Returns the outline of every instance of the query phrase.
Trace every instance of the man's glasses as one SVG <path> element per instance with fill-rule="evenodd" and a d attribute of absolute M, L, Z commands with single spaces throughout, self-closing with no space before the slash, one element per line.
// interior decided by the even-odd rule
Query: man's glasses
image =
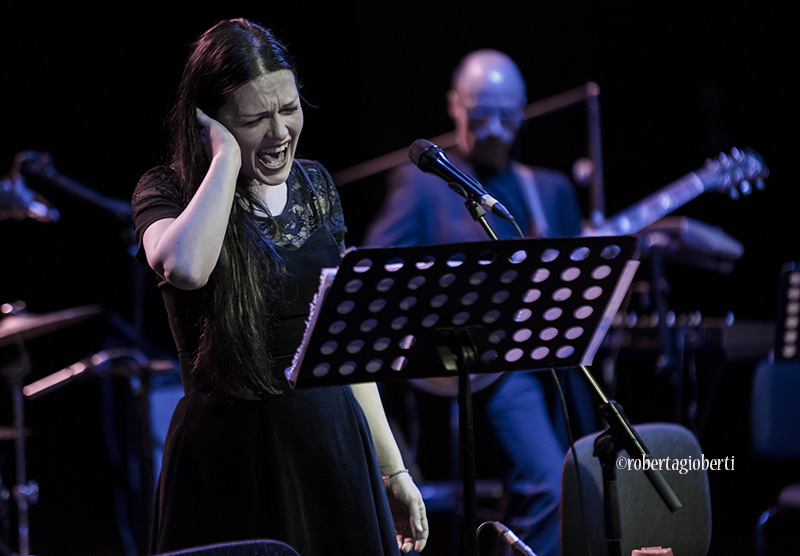
<path fill-rule="evenodd" d="M 467 110 L 468 118 L 475 123 L 486 123 L 495 118 L 505 125 L 516 124 L 520 124 L 524 119 L 524 111 L 520 108 L 498 108 L 482 107 L 478 106 Z"/>

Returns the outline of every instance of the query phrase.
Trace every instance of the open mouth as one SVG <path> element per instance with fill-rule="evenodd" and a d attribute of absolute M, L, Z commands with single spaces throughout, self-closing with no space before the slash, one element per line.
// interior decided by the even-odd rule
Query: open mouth
<path fill-rule="evenodd" d="M 279 147 L 277 147 L 260 150 L 257 154 L 259 161 L 267 168 L 272 170 L 281 168 L 286 162 L 288 158 L 288 143 Z"/>

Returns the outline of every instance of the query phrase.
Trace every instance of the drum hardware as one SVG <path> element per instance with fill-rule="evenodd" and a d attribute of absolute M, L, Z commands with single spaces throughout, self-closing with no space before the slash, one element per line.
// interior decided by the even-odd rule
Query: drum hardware
<path fill-rule="evenodd" d="M 21 166 L 23 159 L 19 154 L 15 157 L 8 175 L 0 177 L 0 220 L 9 219 L 21 220 L 29 219 L 41 222 L 57 222 L 60 218 L 60 213 L 43 196 L 27 187 L 21 172 Z"/>
<path fill-rule="evenodd" d="M 26 430 L 24 422 L 24 407 L 22 389 L 23 378 L 31 371 L 30 359 L 20 335 L 16 334 L 10 336 L 16 340 L 18 351 L 18 356 L 16 360 L 0 368 L 0 375 L 4 376 L 8 384 L 11 395 L 12 405 L 13 424 L 9 433 L 14 442 L 15 464 L 15 484 L 12 490 L 12 497 L 16 503 L 18 516 L 18 532 L 19 556 L 30 556 L 29 525 L 29 507 L 37 502 L 39 488 L 36 482 L 28 480 L 26 476 Z"/>
<path fill-rule="evenodd" d="M 103 310 L 97 306 L 88 306 L 42 314 L 28 314 L 25 310 L 25 302 L 4 303 L 0 309 L 2 316 L 0 323 L 0 347 L 15 346 L 17 356 L 0 367 L 0 375 L 4 377 L 8 383 L 12 404 L 12 426 L 0 429 L 0 439 L 14 440 L 15 468 L 15 484 L 12 490 L 12 497 L 16 504 L 18 516 L 18 530 L 19 556 L 30 556 L 29 515 L 30 506 L 38 501 L 39 487 L 37 483 L 27 479 L 26 438 L 30 433 L 25 425 L 24 392 L 23 382 L 31 370 L 31 361 L 26 346 L 26 342 L 101 314 Z"/>
<path fill-rule="evenodd" d="M 52 153 L 30 150 L 26 150 L 18 153 L 15 157 L 11 173 L 13 175 L 27 174 L 35 176 L 54 185 L 71 196 L 89 204 L 93 205 L 111 214 L 116 218 L 126 223 L 130 222 L 130 202 L 126 200 L 108 197 L 61 173 L 54 167 Z"/>
<path fill-rule="evenodd" d="M 77 379 L 87 376 L 88 371 L 100 374 L 115 374 L 131 379 L 138 379 L 145 374 L 149 375 L 170 373 L 174 371 L 174 365 L 172 361 L 166 360 L 150 360 L 139 349 L 127 347 L 118 347 L 99 351 L 64 368 L 23 387 L 22 392 L 27 399 L 35 399 L 55 390 Z M 133 361 L 134 365 L 127 364 L 115 366 L 114 364 L 124 360 Z"/>
<path fill-rule="evenodd" d="M 0 320 L 0 347 L 16 344 L 40 337 L 60 329 L 101 315 L 105 310 L 99 305 L 88 305 L 44 314 L 33 314 L 23 310 L 12 311 Z M 24 307 L 24 303 L 15 301 L 16 305 L 6 303 L 3 307 L 20 306 Z"/>
<path fill-rule="evenodd" d="M 84 307 L 41 315 L 18 315 L 5 317 L 0 323 L 0 346 L 15 344 L 18 352 L 17 357 L 0 368 L 0 375 L 6 378 L 11 393 L 13 408 L 13 426 L 0 428 L 0 440 L 14 440 L 16 476 L 11 496 L 16 504 L 18 519 L 19 556 L 30 556 L 29 513 L 30 507 L 38 501 L 39 485 L 25 476 L 27 467 L 25 438 L 32 434 L 25 426 L 24 400 L 38 398 L 75 380 L 97 374 L 110 374 L 123 376 L 133 381 L 140 381 L 145 376 L 175 372 L 174 362 L 165 360 L 149 360 L 139 349 L 123 347 L 102 350 L 32 383 L 23 386 L 25 377 L 30 374 L 31 366 L 25 342 L 32 339 L 99 314 L 101 309 L 94 307 Z M 127 364 L 115 365 L 123 361 Z"/>
<path fill-rule="evenodd" d="M 37 179 L 56 188 L 76 200 L 101 210 L 113 218 L 126 252 L 132 260 L 137 248 L 131 221 L 130 200 L 105 195 L 59 172 L 55 167 L 50 153 L 26 149 L 15 156 L 10 173 L 0 177 L 0 221 L 7 218 L 49 221 L 35 216 L 40 213 L 49 215 L 52 222 L 60 217 L 58 211 L 37 192 L 26 186 L 26 178 Z M 143 333 L 142 313 L 144 289 L 147 272 L 143 265 L 133 264 L 131 270 L 133 277 L 133 323 L 114 322 L 114 315 L 106 313 L 104 308 L 88 306 L 42 315 L 27 314 L 24 304 L 7 303 L 0 307 L 0 365 L 5 363 L 14 345 L 21 346 L 28 341 L 102 312 L 110 325 L 118 328 L 135 346 L 144 348 L 146 340 Z M 140 406 L 137 411 L 137 419 L 144 419 L 149 409 L 141 400 L 146 397 L 149 376 L 171 373 L 176 370 L 176 362 L 165 360 L 147 360 L 139 350 L 117 348 L 96 353 L 61 370 L 30 385 L 18 384 L 13 387 L 21 400 L 46 393 L 79 378 L 101 374 L 126 376 Z M 129 527 L 118 519 L 119 532 L 127 549 L 134 553 L 133 540 Z M 150 493 L 154 487 L 151 477 L 145 473 L 140 479 L 143 484 L 137 487 L 137 492 Z M 12 428 L 1 432 L 16 441 L 19 434 Z M 25 200 L 38 202 L 32 206 L 37 212 L 31 214 L 31 203 L 21 204 L 20 190 Z M 18 496 L 28 496 L 32 503 L 33 493 L 22 487 Z M 150 443 L 149 429 L 140 433 Z M 27 526 L 20 538 L 27 543 Z M 30 547 L 20 544 L 20 552 L 27 552 Z M 135 540 L 144 542 L 144 537 Z M 4 553 L 0 545 L 0 556 Z M 18 454 L 24 450 L 16 449 Z"/>

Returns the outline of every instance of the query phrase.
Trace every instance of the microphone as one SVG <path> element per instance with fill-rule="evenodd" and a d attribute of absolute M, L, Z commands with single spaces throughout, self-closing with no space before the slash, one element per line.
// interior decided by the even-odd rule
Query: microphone
<path fill-rule="evenodd" d="M 442 149 L 433 143 L 424 139 L 418 139 L 411 146 L 409 150 L 409 156 L 412 162 L 422 171 L 433 174 L 443 179 L 450 184 L 454 184 L 462 188 L 467 197 L 476 201 L 487 210 L 510 222 L 514 222 L 514 218 L 502 204 L 488 194 L 478 182 L 454 166 L 445 155 Z"/>
<path fill-rule="evenodd" d="M 531 549 L 517 537 L 518 536 L 506 526 L 499 522 L 494 521 L 492 524 L 503 541 L 510 546 L 514 554 L 525 556 L 536 556 L 532 549 Z"/>

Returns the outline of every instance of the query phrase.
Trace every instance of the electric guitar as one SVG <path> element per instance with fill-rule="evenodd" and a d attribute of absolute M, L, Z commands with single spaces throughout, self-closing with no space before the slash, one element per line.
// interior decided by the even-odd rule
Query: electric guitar
<path fill-rule="evenodd" d="M 715 159 L 707 159 L 702 167 L 685 175 L 606 220 L 602 226 L 583 231 L 585 236 L 614 236 L 635 234 L 704 193 L 713 191 L 726 193 L 733 198 L 749 195 L 755 190 L 763 190 L 769 172 L 762 159 L 756 152 L 733 148 L 729 154 L 722 153 Z M 456 396 L 458 392 L 458 376 L 415 379 L 411 381 L 414 386 L 428 393 L 441 396 Z M 471 375 L 471 387 L 473 392 L 487 387 L 501 377 L 503 373 Z"/>

